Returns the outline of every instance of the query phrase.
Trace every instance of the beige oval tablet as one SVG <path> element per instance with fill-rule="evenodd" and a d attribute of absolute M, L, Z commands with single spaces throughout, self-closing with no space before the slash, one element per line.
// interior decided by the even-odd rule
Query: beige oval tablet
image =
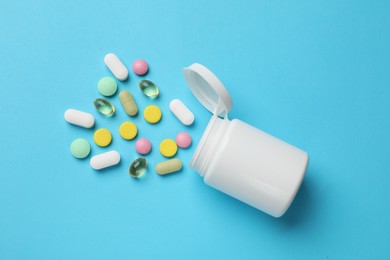
<path fill-rule="evenodd" d="M 158 174 L 163 175 L 179 171 L 182 167 L 182 161 L 179 159 L 175 158 L 175 159 L 168 160 L 161 162 L 156 165 L 156 171 Z"/>
<path fill-rule="evenodd" d="M 119 97 L 121 103 L 126 113 L 130 116 L 134 116 L 138 113 L 138 109 L 136 104 L 132 96 L 129 91 L 125 90 L 124 90 L 120 92 Z"/>

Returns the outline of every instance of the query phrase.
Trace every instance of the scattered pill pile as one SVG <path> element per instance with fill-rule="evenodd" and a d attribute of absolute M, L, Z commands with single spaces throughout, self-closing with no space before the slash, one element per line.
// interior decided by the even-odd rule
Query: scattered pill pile
<path fill-rule="evenodd" d="M 160 153 L 169 160 L 157 163 L 155 169 L 157 174 L 164 175 L 182 170 L 182 161 L 178 158 L 170 159 L 175 156 L 179 148 L 186 149 L 192 144 L 192 138 L 187 132 L 181 132 L 173 139 L 168 138 L 161 141 L 159 148 Z M 90 160 L 90 166 L 97 171 L 119 164 L 121 156 L 118 151 L 112 150 L 100 154 L 94 155 Z M 69 109 L 65 111 L 64 117 L 67 122 L 74 125 L 85 128 L 93 128 L 95 124 L 95 120 L 92 114 L 74 109 Z M 104 62 L 113 75 L 120 81 L 125 81 L 129 77 L 129 73 L 127 69 L 120 59 L 114 53 L 109 53 L 104 58 Z M 194 121 L 194 115 L 182 101 L 178 99 L 173 99 L 170 103 L 169 108 L 175 117 L 185 126 L 190 126 Z M 138 107 L 131 93 L 127 90 L 122 90 L 118 96 L 125 113 L 130 117 L 135 117 L 138 113 Z M 97 89 L 100 94 L 105 97 L 112 97 L 118 92 L 118 85 L 115 79 L 111 77 L 102 77 L 98 82 Z M 81 159 L 88 157 L 91 152 L 91 147 L 89 142 L 82 138 L 77 138 L 70 145 L 71 154 L 76 158 Z M 128 121 L 124 121 L 120 126 L 118 130 L 121 137 L 125 140 L 131 141 L 137 138 L 138 129 L 134 122 Z M 152 125 L 159 123 L 162 117 L 162 110 L 156 105 L 149 105 L 143 111 L 142 115 L 146 122 Z M 112 141 L 112 133 L 106 128 L 103 127 L 96 130 L 93 135 L 93 140 L 96 145 L 100 147 L 108 147 Z M 104 98 L 98 98 L 93 101 L 94 106 L 98 112 L 105 116 L 110 117 L 114 115 L 116 111 L 115 106 L 108 100 Z M 154 82 L 144 79 L 138 83 L 139 88 L 143 94 L 152 99 L 158 97 L 160 90 Z M 138 178 L 147 170 L 147 161 L 143 156 L 133 161 L 130 165 L 128 170 L 131 177 Z M 152 143 L 146 138 L 139 138 L 135 143 L 135 152 L 141 155 L 148 155 L 152 149 Z M 133 72 L 137 75 L 143 76 L 150 70 L 147 62 L 143 60 L 135 60 L 132 66 Z"/>

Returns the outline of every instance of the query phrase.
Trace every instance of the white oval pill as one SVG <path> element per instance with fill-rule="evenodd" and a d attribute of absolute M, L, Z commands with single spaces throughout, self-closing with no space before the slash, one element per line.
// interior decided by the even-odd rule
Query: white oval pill
<path fill-rule="evenodd" d="M 127 69 L 121 61 L 115 54 L 111 53 L 109 53 L 104 57 L 104 61 L 106 65 L 109 69 L 114 75 L 117 79 L 123 81 L 127 79 L 128 77 L 128 71 Z"/>
<path fill-rule="evenodd" d="M 91 167 L 96 170 L 104 169 L 105 168 L 116 165 L 117 164 L 120 162 L 120 155 L 117 151 L 113 150 L 108 152 L 107 152 L 96 155 L 91 158 L 90 163 Z"/>
<path fill-rule="evenodd" d="M 194 114 L 186 107 L 182 101 L 178 99 L 175 99 L 170 102 L 170 109 L 175 116 L 185 125 L 187 126 L 192 124 L 194 121 Z"/>
<path fill-rule="evenodd" d="M 64 116 L 65 120 L 69 123 L 80 126 L 86 128 L 90 128 L 94 126 L 94 116 L 88 113 L 73 109 L 69 109 L 65 111 Z"/>

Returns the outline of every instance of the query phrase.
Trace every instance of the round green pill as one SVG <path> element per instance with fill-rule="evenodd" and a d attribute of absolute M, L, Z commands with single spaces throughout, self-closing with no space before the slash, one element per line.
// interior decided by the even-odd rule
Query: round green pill
<path fill-rule="evenodd" d="M 88 156 L 90 152 L 90 145 L 88 141 L 82 138 L 78 138 L 73 141 L 71 145 L 71 152 L 73 156 L 80 159 L 84 158 Z"/>
<path fill-rule="evenodd" d="M 117 90 L 117 84 L 115 80 L 113 78 L 109 77 L 104 77 L 100 79 L 98 83 L 98 91 L 104 96 L 111 96 L 115 94 Z"/>

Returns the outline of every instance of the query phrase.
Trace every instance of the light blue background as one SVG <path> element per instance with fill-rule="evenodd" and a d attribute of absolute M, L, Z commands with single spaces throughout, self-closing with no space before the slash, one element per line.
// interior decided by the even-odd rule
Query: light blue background
<path fill-rule="evenodd" d="M 27 1 L 1 0 L 0 7 L 0 94 L 1 99 L 0 128 L 0 259 L 389 259 L 390 221 L 390 119 L 390 1 L 204 1 Z M 234 101 L 230 118 L 238 118 L 308 151 L 311 159 L 306 178 L 291 208 L 281 219 L 274 219 L 205 185 L 201 177 L 187 166 L 196 145 L 177 154 L 185 163 L 183 172 L 165 177 L 157 176 L 152 168 L 163 159 L 158 151 L 158 144 L 162 139 L 175 136 L 178 131 L 186 130 L 193 136 L 194 144 L 198 143 L 210 115 L 193 97 L 185 84 L 181 69 L 195 62 L 202 63 L 214 71 L 227 87 Z M 129 82 L 119 83 L 119 90 L 127 89 L 131 91 L 141 109 L 150 104 L 157 104 L 163 109 L 163 120 L 156 126 L 147 125 L 140 115 L 133 121 L 139 126 L 139 137 L 149 137 L 155 147 L 149 156 L 149 171 L 143 179 L 137 181 L 129 177 L 127 170 L 129 163 L 135 158 L 134 143 L 121 140 L 117 130 L 121 122 L 130 119 L 124 114 L 117 97 L 110 98 L 119 110 L 114 118 L 104 118 L 93 109 L 92 101 L 99 96 L 96 88 L 99 78 L 110 75 L 102 60 L 107 52 L 115 52 L 129 68 L 135 59 L 144 57 L 150 64 L 150 72 L 146 78 L 155 81 L 161 89 L 160 99 L 153 101 L 145 98 L 136 86 L 140 78 L 131 72 Z M 79 136 L 91 141 L 93 155 L 114 148 L 122 154 L 121 166 L 100 172 L 92 171 L 88 160 L 77 160 L 70 155 L 69 144 Z M 92 143 L 93 131 L 71 126 L 62 119 L 66 108 L 74 108 L 94 113 L 98 127 L 106 127 L 113 131 L 114 139 L 110 148 L 99 148 Z M 180 98 L 195 112 L 196 125 L 185 129 L 169 112 L 168 105 L 172 98 Z"/>

